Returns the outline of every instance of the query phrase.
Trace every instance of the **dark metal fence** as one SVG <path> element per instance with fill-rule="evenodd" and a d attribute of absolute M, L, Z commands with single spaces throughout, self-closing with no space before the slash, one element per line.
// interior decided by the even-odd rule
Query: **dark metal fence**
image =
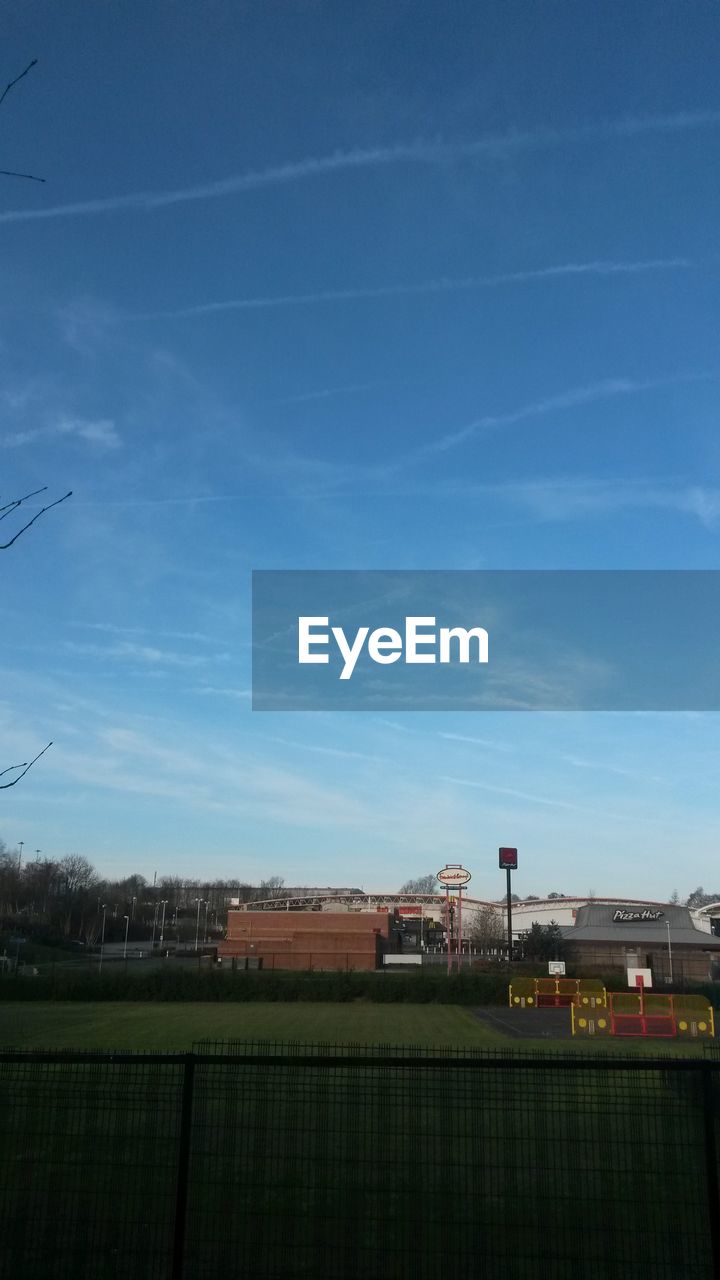
<path fill-rule="evenodd" d="M 233 1043 L 186 1054 L 0 1052 L 0 1276 L 36 1280 L 190 1280 L 210 1276 L 272 1280 L 435 1280 L 445 1274 L 494 1280 L 646 1280 L 709 1280 L 720 1273 L 720 1202 L 718 1196 L 718 1118 L 720 1114 L 720 1060 L 716 1051 L 694 1058 L 431 1052 L 327 1046 L 248 1045 Z"/>

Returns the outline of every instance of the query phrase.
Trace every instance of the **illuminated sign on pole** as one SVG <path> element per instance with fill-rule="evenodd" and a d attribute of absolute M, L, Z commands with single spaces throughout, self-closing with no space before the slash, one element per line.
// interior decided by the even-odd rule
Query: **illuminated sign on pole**
<path fill-rule="evenodd" d="M 462 889 L 471 880 L 471 874 L 459 864 L 446 864 L 445 868 L 437 873 L 436 878 L 446 888 L 446 900 L 445 907 L 448 956 L 448 976 L 452 967 L 452 955 L 450 889 L 455 887 L 458 891 L 456 948 L 457 966 L 459 971 L 462 961 Z"/>
<path fill-rule="evenodd" d="M 511 878 L 511 871 L 517 869 L 518 863 L 518 853 L 517 848 L 505 847 L 499 847 L 499 867 L 506 870 L 507 880 L 507 895 L 506 899 L 507 909 L 508 964 L 512 962 L 513 954 L 512 921 Z"/>

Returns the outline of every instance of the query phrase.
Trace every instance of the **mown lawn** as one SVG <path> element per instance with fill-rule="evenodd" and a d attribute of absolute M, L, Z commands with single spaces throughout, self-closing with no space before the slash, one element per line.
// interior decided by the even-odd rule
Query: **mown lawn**
<path fill-rule="evenodd" d="M 603 1052 L 600 1045 L 562 1041 L 511 1041 L 521 1053 L 527 1046 L 555 1050 L 539 1063 L 503 1052 L 511 1042 L 461 1007 L 416 1005 L 116 1003 L 0 1004 L 0 1037 L 27 1045 L 181 1049 L 207 1037 L 502 1048 L 498 1058 L 480 1063 L 447 1059 L 299 1061 L 279 1053 L 275 1060 L 196 1062 L 191 1074 L 181 1058 L 37 1063 L 25 1060 L 0 1064 L 0 1235 L 5 1275 L 61 1280 L 167 1280 L 172 1272 L 184 1078 L 192 1081 L 192 1104 L 186 1117 L 189 1153 L 185 1276 L 237 1274 L 238 1259 L 249 1259 L 253 1275 L 265 1280 L 374 1279 L 434 1280 L 441 1274 L 520 1280 L 541 1274 L 551 1280 L 709 1280 L 713 1276 L 708 1212 L 705 1095 L 700 1071 L 616 1059 L 640 1046 L 628 1040 L 569 1070 L 553 1059 L 568 1052 Z M 668 1052 L 660 1041 L 645 1052 Z"/>
<path fill-rule="evenodd" d="M 455 1006 L 294 1003 L 106 1003 L 17 1003 L 0 1004 L 0 1046 L 23 1048 L 74 1048 L 147 1050 L 188 1050 L 197 1039 L 272 1039 L 370 1044 L 457 1046 L 463 1048 L 498 1047 L 508 1042 L 502 1034 L 482 1027 L 468 1010 Z"/>
<path fill-rule="evenodd" d="M 293 1003 L 93 1002 L 0 1002 L 0 1046 L 19 1048 L 66 1048 L 112 1050 L 187 1050 L 198 1040 L 276 1040 L 371 1045 L 476 1048 L 511 1048 L 553 1052 L 634 1053 L 655 1054 L 700 1052 L 699 1046 L 665 1040 L 577 1041 L 544 1039 L 519 1041 L 480 1023 L 468 1008 L 448 1005 L 372 1004 Z"/>

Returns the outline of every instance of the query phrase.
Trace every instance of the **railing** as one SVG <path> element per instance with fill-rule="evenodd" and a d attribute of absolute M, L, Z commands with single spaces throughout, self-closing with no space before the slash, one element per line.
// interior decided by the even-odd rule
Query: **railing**
<path fill-rule="evenodd" d="M 483 1276 L 485 1280 L 601 1280 L 707 1280 L 720 1273 L 720 1203 L 718 1189 L 718 1118 L 720 1110 L 720 1058 L 715 1048 L 695 1057 L 594 1056 L 307 1045 L 206 1043 L 189 1054 L 0 1052 L 0 1276 L 50 1280 L 189 1280 L 209 1276 L 280 1280 L 436 1280 L 441 1275 Z"/>

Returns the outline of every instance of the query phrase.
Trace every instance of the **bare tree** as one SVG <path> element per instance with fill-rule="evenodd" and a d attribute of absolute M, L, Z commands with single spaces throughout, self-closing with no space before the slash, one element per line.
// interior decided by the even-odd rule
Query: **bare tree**
<path fill-rule="evenodd" d="M 12 773 L 17 775 L 6 783 L 0 783 L 0 789 L 7 789 L 17 784 L 28 771 L 53 743 L 49 742 L 32 760 L 7 767 L 0 772 L 0 778 Z M 7 550 L 47 511 L 63 502 L 72 495 L 72 490 L 61 497 L 43 507 L 23 525 L 6 541 L 0 544 L 0 550 Z M 47 485 L 37 490 L 12 500 L 0 507 L 0 522 L 13 514 L 29 499 L 47 491 Z M 37 63 L 37 59 L 32 59 L 26 67 L 6 85 L 0 96 L 0 108 L 13 89 L 32 69 Z M 45 179 L 32 174 L 2 169 L 0 175 L 8 177 L 40 182 L 44 183 Z"/>
<path fill-rule="evenodd" d="M 268 899 L 276 899 L 283 896 L 284 882 L 284 878 L 274 875 L 260 882 L 260 896 L 261 900 Z"/>
<path fill-rule="evenodd" d="M 439 893 L 439 888 L 436 876 L 432 874 L 429 874 L 406 881 L 401 887 L 399 892 L 405 894 L 435 894 Z"/>
<path fill-rule="evenodd" d="M 74 854 L 64 857 L 57 866 L 62 884 L 62 896 L 64 904 L 64 933 L 69 936 L 74 914 L 77 920 L 77 937 L 81 938 L 84 928 L 84 920 L 92 898 L 92 894 L 99 882 L 99 878 L 94 868 L 87 858 L 81 855 Z"/>
<path fill-rule="evenodd" d="M 6 782 L 0 782 L 0 789 L 9 789 L 17 784 L 37 761 L 52 745 L 52 740 L 29 761 L 25 761 L 7 767 L 0 771 L 0 779 L 9 774 L 16 775 Z M 47 511 L 63 502 L 72 495 L 72 491 L 68 491 L 65 495 L 41 508 L 37 513 L 28 520 L 4 542 L 0 544 L 0 551 L 7 550 Z M 31 492 L 19 498 L 13 499 L 0 507 L 0 522 L 6 519 L 19 509 L 28 499 L 46 491 L 47 485 Z"/>
<path fill-rule="evenodd" d="M 504 917 L 491 906 L 487 906 L 475 912 L 467 934 L 480 951 L 495 951 L 502 942 L 505 935 Z"/>

